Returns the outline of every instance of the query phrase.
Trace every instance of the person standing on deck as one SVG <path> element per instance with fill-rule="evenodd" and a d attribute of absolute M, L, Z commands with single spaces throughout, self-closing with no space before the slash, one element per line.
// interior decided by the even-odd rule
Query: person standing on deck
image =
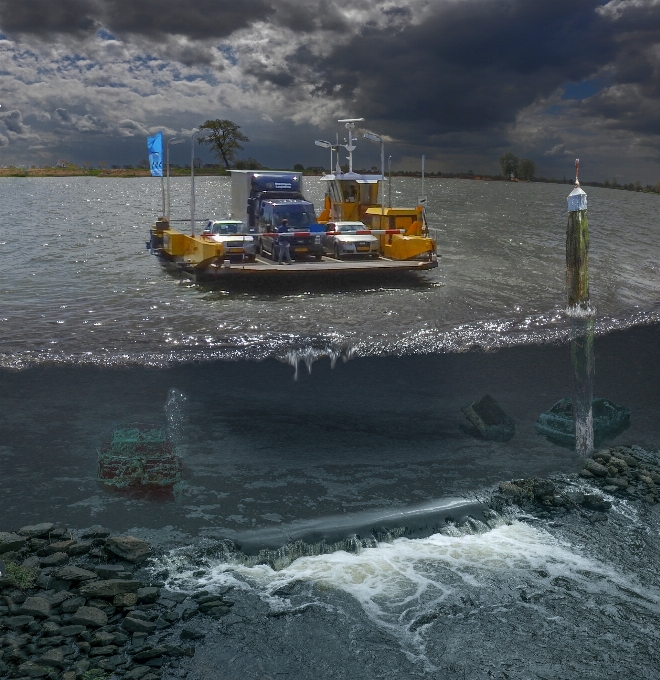
<path fill-rule="evenodd" d="M 292 263 L 290 252 L 290 243 L 288 238 L 278 238 L 279 244 L 279 249 L 278 264 L 283 264 L 283 256 L 287 259 L 287 264 L 291 265 Z M 280 226 L 277 230 L 279 234 L 289 233 L 288 219 L 284 218 Z"/>

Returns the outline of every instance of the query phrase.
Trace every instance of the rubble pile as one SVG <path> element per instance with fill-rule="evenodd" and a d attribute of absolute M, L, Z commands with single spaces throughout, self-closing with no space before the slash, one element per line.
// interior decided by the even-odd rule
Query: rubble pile
<path fill-rule="evenodd" d="M 660 499 L 660 455 L 635 446 L 629 447 L 620 446 L 596 452 L 586 461 L 578 476 L 561 476 L 554 480 L 534 478 L 510 481 L 499 484 L 498 492 L 493 498 L 495 508 L 499 502 L 512 503 L 527 509 L 563 512 L 574 510 L 594 512 L 593 519 L 606 519 L 604 514 L 613 504 L 605 496 L 592 491 L 600 489 L 610 495 L 655 504 Z M 579 478 L 596 488 L 591 490 L 580 489 Z"/>
<path fill-rule="evenodd" d="M 131 536 L 111 536 L 109 530 L 97 527 L 79 533 L 49 522 L 0 533 L 0 678 L 47 678 L 51 680 L 99 680 L 112 677 L 128 680 L 160 680 L 163 667 L 179 668 L 182 657 L 195 655 L 191 641 L 204 638 L 203 632 L 187 623 L 191 618 L 202 615 L 218 618 L 228 614 L 233 603 L 218 592 L 201 591 L 192 595 L 166 589 L 162 581 L 153 580 L 146 566 L 153 551 L 149 543 Z M 176 673 L 183 678 L 186 672 L 182 668 Z"/>

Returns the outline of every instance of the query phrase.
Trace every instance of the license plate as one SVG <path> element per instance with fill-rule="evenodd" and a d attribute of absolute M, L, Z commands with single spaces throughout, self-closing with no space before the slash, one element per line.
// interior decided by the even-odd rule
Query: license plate
<path fill-rule="evenodd" d="M 307 252 L 308 250 L 308 248 L 302 247 L 296 247 L 295 249 L 294 247 L 294 252 Z"/>
<path fill-rule="evenodd" d="M 357 249 L 359 251 L 369 251 L 370 249 L 370 247 L 368 246 L 358 246 Z"/>
<path fill-rule="evenodd" d="M 228 248 L 228 252 L 231 253 L 241 253 L 243 252 L 243 248 Z"/>

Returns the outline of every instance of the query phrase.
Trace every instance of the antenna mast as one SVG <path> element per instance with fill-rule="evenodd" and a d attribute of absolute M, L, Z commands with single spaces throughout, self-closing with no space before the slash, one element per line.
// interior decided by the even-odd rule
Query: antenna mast
<path fill-rule="evenodd" d="M 349 169 L 349 173 L 353 174 L 353 166 L 352 153 L 357 147 L 352 143 L 357 139 L 352 136 L 352 131 L 355 127 L 355 123 L 364 121 L 364 118 L 356 118 L 354 119 L 339 119 L 338 122 L 345 123 L 345 126 L 348 130 L 348 143 L 340 145 L 348 151 Z"/>

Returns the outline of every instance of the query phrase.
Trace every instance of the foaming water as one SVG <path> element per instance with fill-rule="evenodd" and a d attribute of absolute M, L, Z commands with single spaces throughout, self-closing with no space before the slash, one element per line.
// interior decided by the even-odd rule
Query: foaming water
<path fill-rule="evenodd" d="M 634 576 L 621 573 L 613 566 L 583 555 L 571 544 L 554 536 L 544 528 L 499 516 L 486 524 L 472 520 L 461 526 L 451 525 L 441 533 L 418 539 L 400 538 L 351 552 L 341 550 L 328 554 L 300 558 L 279 571 L 265 564 L 248 565 L 237 561 L 211 563 L 204 577 L 194 578 L 192 568 L 181 563 L 171 582 L 180 587 L 212 589 L 227 585 L 256 591 L 274 612 L 303 612 L 310 606 L 328 607 L 327 594 L 339 589 L 355 599 L 372 623 L 394 636 L 408 656 L 428 672 L 437 670 L 437 650 L 429 650 L 438 640 L 433 627 L 453 618 L 487 617 L 504 630 L 507 618 L 522 611 L 525 618 L 539 617 L 546 625 L 579 626 L 585 600 L 605 610 L 633 604 L 657 620 L 660 615 L 660 593 L 656 588 L 641 587 Z M 566 598 L 566 592 L 574 592 L 573 598 Z M 171 569 L 177 560 L 168 562 Z"/>
<path fill-rule="evenodd" d="M 107 365 L 138 364 L 156 366 L 209 359 L 260 359 L 273 356 L 283 359 L 321 351 L 330 357 L 349 348 L 357 355 L 457 352 L 477 346 L 487 348 L 564 340 L 571 322 L 565 311 L 564 272 L 566 186 L 449 180 L 429 181 L 429 222 L 436 231 L 442 260 L 440 268 L 404 282 L 357 285 L 336 294 L 331 286 L 306 283 L 275 292 L 202 289 L 167 275 L 143 246 L 161 201 L 157 182 L 147 179 L 65 178 L 11 178 L 0 181 L 0 195 L 8 215 L 0 227 L 0 254 L 11 260 L 13 266 L 0 271 L 0 335 L 3 339 L 0 366 L 20 369 L 44 362 Z M 659 320 L 660 271 L 655 264 L 660 255 L 656 221 L 658 196 L 590 188 L 590 287 L 600 315 L 596 333 Z M 199 178 L 197 202 L 200 216 L 223 216 L 229 208 L 229 182 L 222 178 Z M 189 186 L 187 179 L 173 179 L 173 217 L 185 218 Z M 418 194 L 418 180 L 398 178 L 393 181 L 398 203 L 411 203 Z M 307 194 L 320 206 L 324 184 L 317 178 L 306 178 Z M 627 214 L 636 213 L 635 238 L 630 239 Z"/>

